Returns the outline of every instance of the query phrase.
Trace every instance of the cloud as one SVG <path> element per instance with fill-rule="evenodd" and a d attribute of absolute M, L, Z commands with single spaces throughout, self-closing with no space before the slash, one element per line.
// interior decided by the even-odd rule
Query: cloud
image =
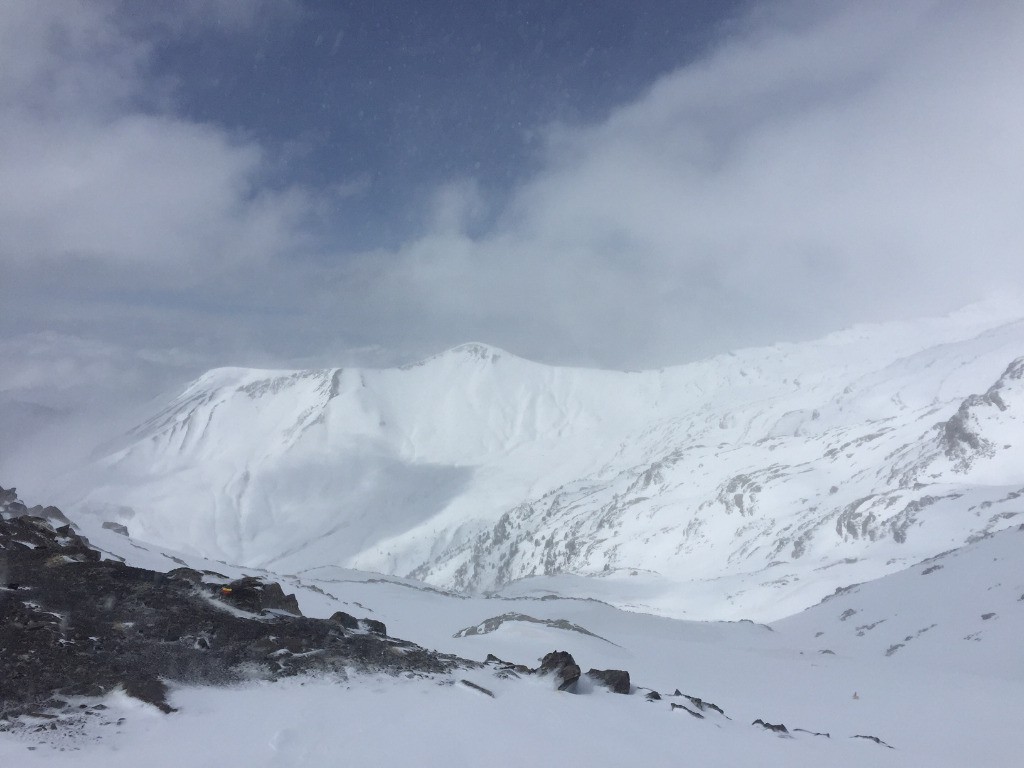
<path fill-rule="evenodd" d="M 364 193 L 371 179 L 336 179 L 318 190 L 281 180 L 309 137 L 286 137 L 276 150 L 241 132 L 187 118 L 176 106 L 182 84 L 154 75 L 152 63 L 161 35 L 188 35 L 200 24 L 216 25 L 228 34 L 251 34 L 268 9 L 241 3 L 217 4 L 222 12 L 153 13 L 132 20 L 118 3 L 4 3 L 0 9 L 0 290 L 8 340 L 37 339 L 40 332 L 78 340 L 88 359 L 95 342 L 118 350 L 102 377 L 115 390 L 124 371 L 150 362 L 172 379 L 209 364 L 358 363 L 362 354 L 383 365 L 470 340 L 488 341 L 541 360 L 621 367 L 663 366 L 739 346 L 810 337 L 859 321 L 948 311 L 999 287 L 1024 285 L 1024 146 L 1023 11 L 1017 2 L 780 3 L 754 6 L 704 58 L 666 75 L 596 124 L 546 126 L 536 174 L 512 189 L 488 190 L 472 179 L 453 179 L 424 202 L 422 232 L 399 246 L 352 253 L 331 244 L 331 210 Z M 410 211 L 394 211 L 395 220 L 416 220 Z"/>
<path fill-rule="evenodd" d="M 293 245 L 299 220 L 308 203 L 298 190 L 262 191 L 254 183 L 263 162 L 259 148 L 251 143 L 232 141 L 223 131 L 162 116 L 126 115 L 103 121 L 77 124 L 6 120 L 1 123 L 8 150 L 0 161 L 0 174 L 11 193 L 0 198 L 0 226 L 5 260 L 64 254 L 112 261 L 124 265 L 147 261 L 170 262 L 194 268 L 197 262 L 260 260 Z"/>
<path fill-rule="evenodd" d="M 219 339 L 222 354 L 234 348 L 227 336 L 238 336 L 238 323 L 254 318 L 256 306 L 273 316 L 285 300 L 273 288 L 290 283 L 287 276 L 271 277 L 312 243 L 313 222 L 321 215 L 319 194 L 295 184 L 281 183 L 277 158 L 248 135 L 211 123 L 199 123 L 176 114 L 177 83 L 153 74 L 152 61 L 162 35 L 190 35 L 203 25 L 215 25 L 227 34 L 249 29 L 260 13 L 286 22 L 290 3 L 261 11 L 261 3 L 184 3 L 172 14 L 160 8 L 129 14 L 115 1 L 39 3 L 16 0 L 0 5 L 0 271 L 0 299 L 5 309 L 4 337 L 50 332 L 137 349 L 197 347 L 204 352 Z M 218 328 L 218 319 L 234 324 L 230 331 Z"/>
<path fill-rule="evenodd" d="M 146 27 L 111 3 L 31 3 L 14 1 L 0 8 L 0 152 L 0 263 L 9 269 L 42 260 L 85 259 L 125 266 L 161 265 L 161 278 L 174 271 L 198 277 L 227 268 L 251 267 L 302 245 L 302 229 L 315 206 L 308 192 L 296 186 L 273 188 L 266 182 L 270 164 L 265 149 L 252 140 L 215 125 L 192 122 L 173 114 L 173 86 L 148 74 L 153 44 L 133 33 L 129 22 Z M 179 31 L 190 23 L 245 25 L 258 4 L 247 4 L 244 14 L 233 2 L 212 5 L 184 4 L 174 16 L 147 15 L 148 28 L 172 25 Z"/>
<path fill-rule="evenodd" d="M 555 126 L 548 131 L 544 169 L 516 191 L 494 227 L 482 236 L 452 227 L 451 205 L 443 205 L 433 231 L 397 252 L 395 261 L 379 259 L 378 305 L 410 307 L 443 332 L 479 336 L 546 359 L 578 358 L 605 364 L 648 365 L 670 362 L 733 346 L 815 335 L 857 321 L 949 311 L 1001 286 L 1024 284 L 1024 188 L 1020 183 L 1024 169 L 1024 47 L 1024 12 L 1018 4 L 903 3 L 791 4 L 747 18 L 708 58 L 670 74 L 597 126 Z"/>

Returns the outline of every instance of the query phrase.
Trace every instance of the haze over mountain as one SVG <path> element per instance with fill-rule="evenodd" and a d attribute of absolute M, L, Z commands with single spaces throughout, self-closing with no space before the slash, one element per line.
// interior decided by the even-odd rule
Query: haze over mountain
<path fill-rule="evenodd" d="M 680 367 L 633 373 L 544 366 L 485 345 L 469 343 L 406 368 L 285 371 L 215 369 L 200 378 L 114 450 L 68 483 L 79 492 L 76 509 L 127 525 L 133 536 L 218 559 L 295 574 L 342 566 L 418 578 L 440 587 L 471 592 L 597 594 L 621 606 L 692 618 L 774 618 L 791 614 L 845 584 L 879 576 L 1015 523 L 1024 482 L 1024 319 L 974 307 L 944 318 L 855 328 L 814 342 L 745 350 Z"/>

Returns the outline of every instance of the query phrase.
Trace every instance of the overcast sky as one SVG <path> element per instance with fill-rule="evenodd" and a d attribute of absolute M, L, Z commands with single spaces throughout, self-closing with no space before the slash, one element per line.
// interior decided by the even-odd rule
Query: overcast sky
<path fill-rule="evenodd" d="M 5 0 L 0 7 L 0 387 L 8 401 L 71 402 L 85 390 L 151 395 L 215 365 L 382 365 L 411 360 L 469 340 L 488 342 L 536 360 L 621 368 L 660 367 L 743 346 L 810 338 L 857 322 L 947 312 L 998 290 L 1014 294 L 1024 282 L 1024 7 L 1018 0 L 866 2 L 555 1 L 517 2 L 138 2 Z"/>

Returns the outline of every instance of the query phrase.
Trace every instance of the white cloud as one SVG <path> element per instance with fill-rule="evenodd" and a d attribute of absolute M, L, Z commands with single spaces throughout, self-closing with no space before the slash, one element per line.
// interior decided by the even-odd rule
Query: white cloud
<path fill-rule="evenodd" d="M 263 10 L 234 17 L 236 3 L 219 4 L 224 14 L 153 17 L 149 26 L 126 26 L 116 4 L 13 2 L 0 5 L 0 263 L 6 274 L 0 290 L 21 335 L 56 327 L 124 350 L 107 374 L 185 350 L 188 360 L 247 365 L 316 357 L 330 365 L 350 346 L 372 347 L 374 359 L 421 354 L 474 338 L 542 359 L 630 367 L 669 364 L 738 345 L 812 336 L 856 321 L 947 310 L 972 301 L 994 286 L 1024 285 L 1024 91 L 1024 8 L 1013 2 L 785 3 L 758 6 L 704 59 L 667 75 L 597 125 L 548 127 L 541 171 L 497 202 L 471 180 L 454 180 L 430 201 L 427 232 L 392 251 L 314 258 L 315 220 L 371 182 L 343 179 L 321 191 L 267 186 L 267 172 L 281 174 L 282 162 L 251 138 L 187 120 L 174 112 L 173 86 L 149 74 L 152 27 L 186 30 L 188 23 L 213 23 L 244 30 Z"/>
<path fill-rule="evenodd" d="M 269 166 L 263 149 L 251 139 L 233 135 L 221 127 L 187 121 L 160 107 L 168 102 L 167 85 L 146 75 L 151 46 L 130 31 L 117 3 L 35 3 L 14 1 L 0 10 L 0 146 L 0 265 L 43 259 L 84 258 L 126 266 L 155 263 L 191 274 L 260 263 L 301 243 L 300 228 L 313 206 L 307 193 L 297 188 L 271 190 L 261 181 Z M 245 25 L 258 4 L 241 4 L 250 10 L 233 12 L 234 3 L 216 3 L 181 7 L 174 16 L 151 18 L 150 25 L 200 23 Z"/>
<path fill-rule="evenodd" d="M 544 169 L 518 190 L 495 230 L 481 238 L 458 232 L 448 214 L 439 217 L 435 232 L 405 247 L 380 273 L 381 304 L 411 306 L 445 332 L 489 337 L 525 353 L 637 364 L 670 362 L 724 347 L 821 333 L 851 322 L 954 309 L 998 287 L 1024 284 L 1024 80 L 1024 8 L 1014 3 L 907 2 L 835 6 L 779 5 L 775 13 L 759 12 L 706 59 L 662 78 L 645 95 L 597 126 L 552 128 Z"/>
<path fill-rule="evenodd" d="M 307 203 L 298 191 L 275 193 L 262 191 L 253 183 L 262 166 L 259 148 L 251 143 L 234 142 L 221 130 L 161 116 L 126 115 L 100 123 L 80 123 L 4 120 L 0 174 L 7 192 L 0 196 L 0 221 L 4 259 L 29 259 L 44 255 L 86 256 L 125 264 L 160 260 L 194 268 L 196 262 L 239 261 L 264 258 L 293 244 L 296 228 Z"/>

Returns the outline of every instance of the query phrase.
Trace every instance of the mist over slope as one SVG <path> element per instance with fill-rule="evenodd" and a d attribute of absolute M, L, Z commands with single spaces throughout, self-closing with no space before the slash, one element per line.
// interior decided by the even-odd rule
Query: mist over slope
<path fill-rule="evenodd" d="M 544 366 L 481 344 L 464 345 L 406 368 L 281 371 L 214 369 L 193 383 L 165 409 L 132 431 L 120 447 L 70 481 L 78 490 L 78 508 L 127 525 L 134 537 L 219 559 L 295 573 L 324 566 L 345 566 L 415 577 L 435 585 L 466 591 L 597 593 L 619 605 L 692 618 L 778 618 L 812 604 L 838 586 L 879 576 L 1015 523 L 1024 479 L 1024 320 L 972 309 L 945 318 L 854 328 L 814 342 L 746 350 L 679 367 L 633 373 Z"/>

